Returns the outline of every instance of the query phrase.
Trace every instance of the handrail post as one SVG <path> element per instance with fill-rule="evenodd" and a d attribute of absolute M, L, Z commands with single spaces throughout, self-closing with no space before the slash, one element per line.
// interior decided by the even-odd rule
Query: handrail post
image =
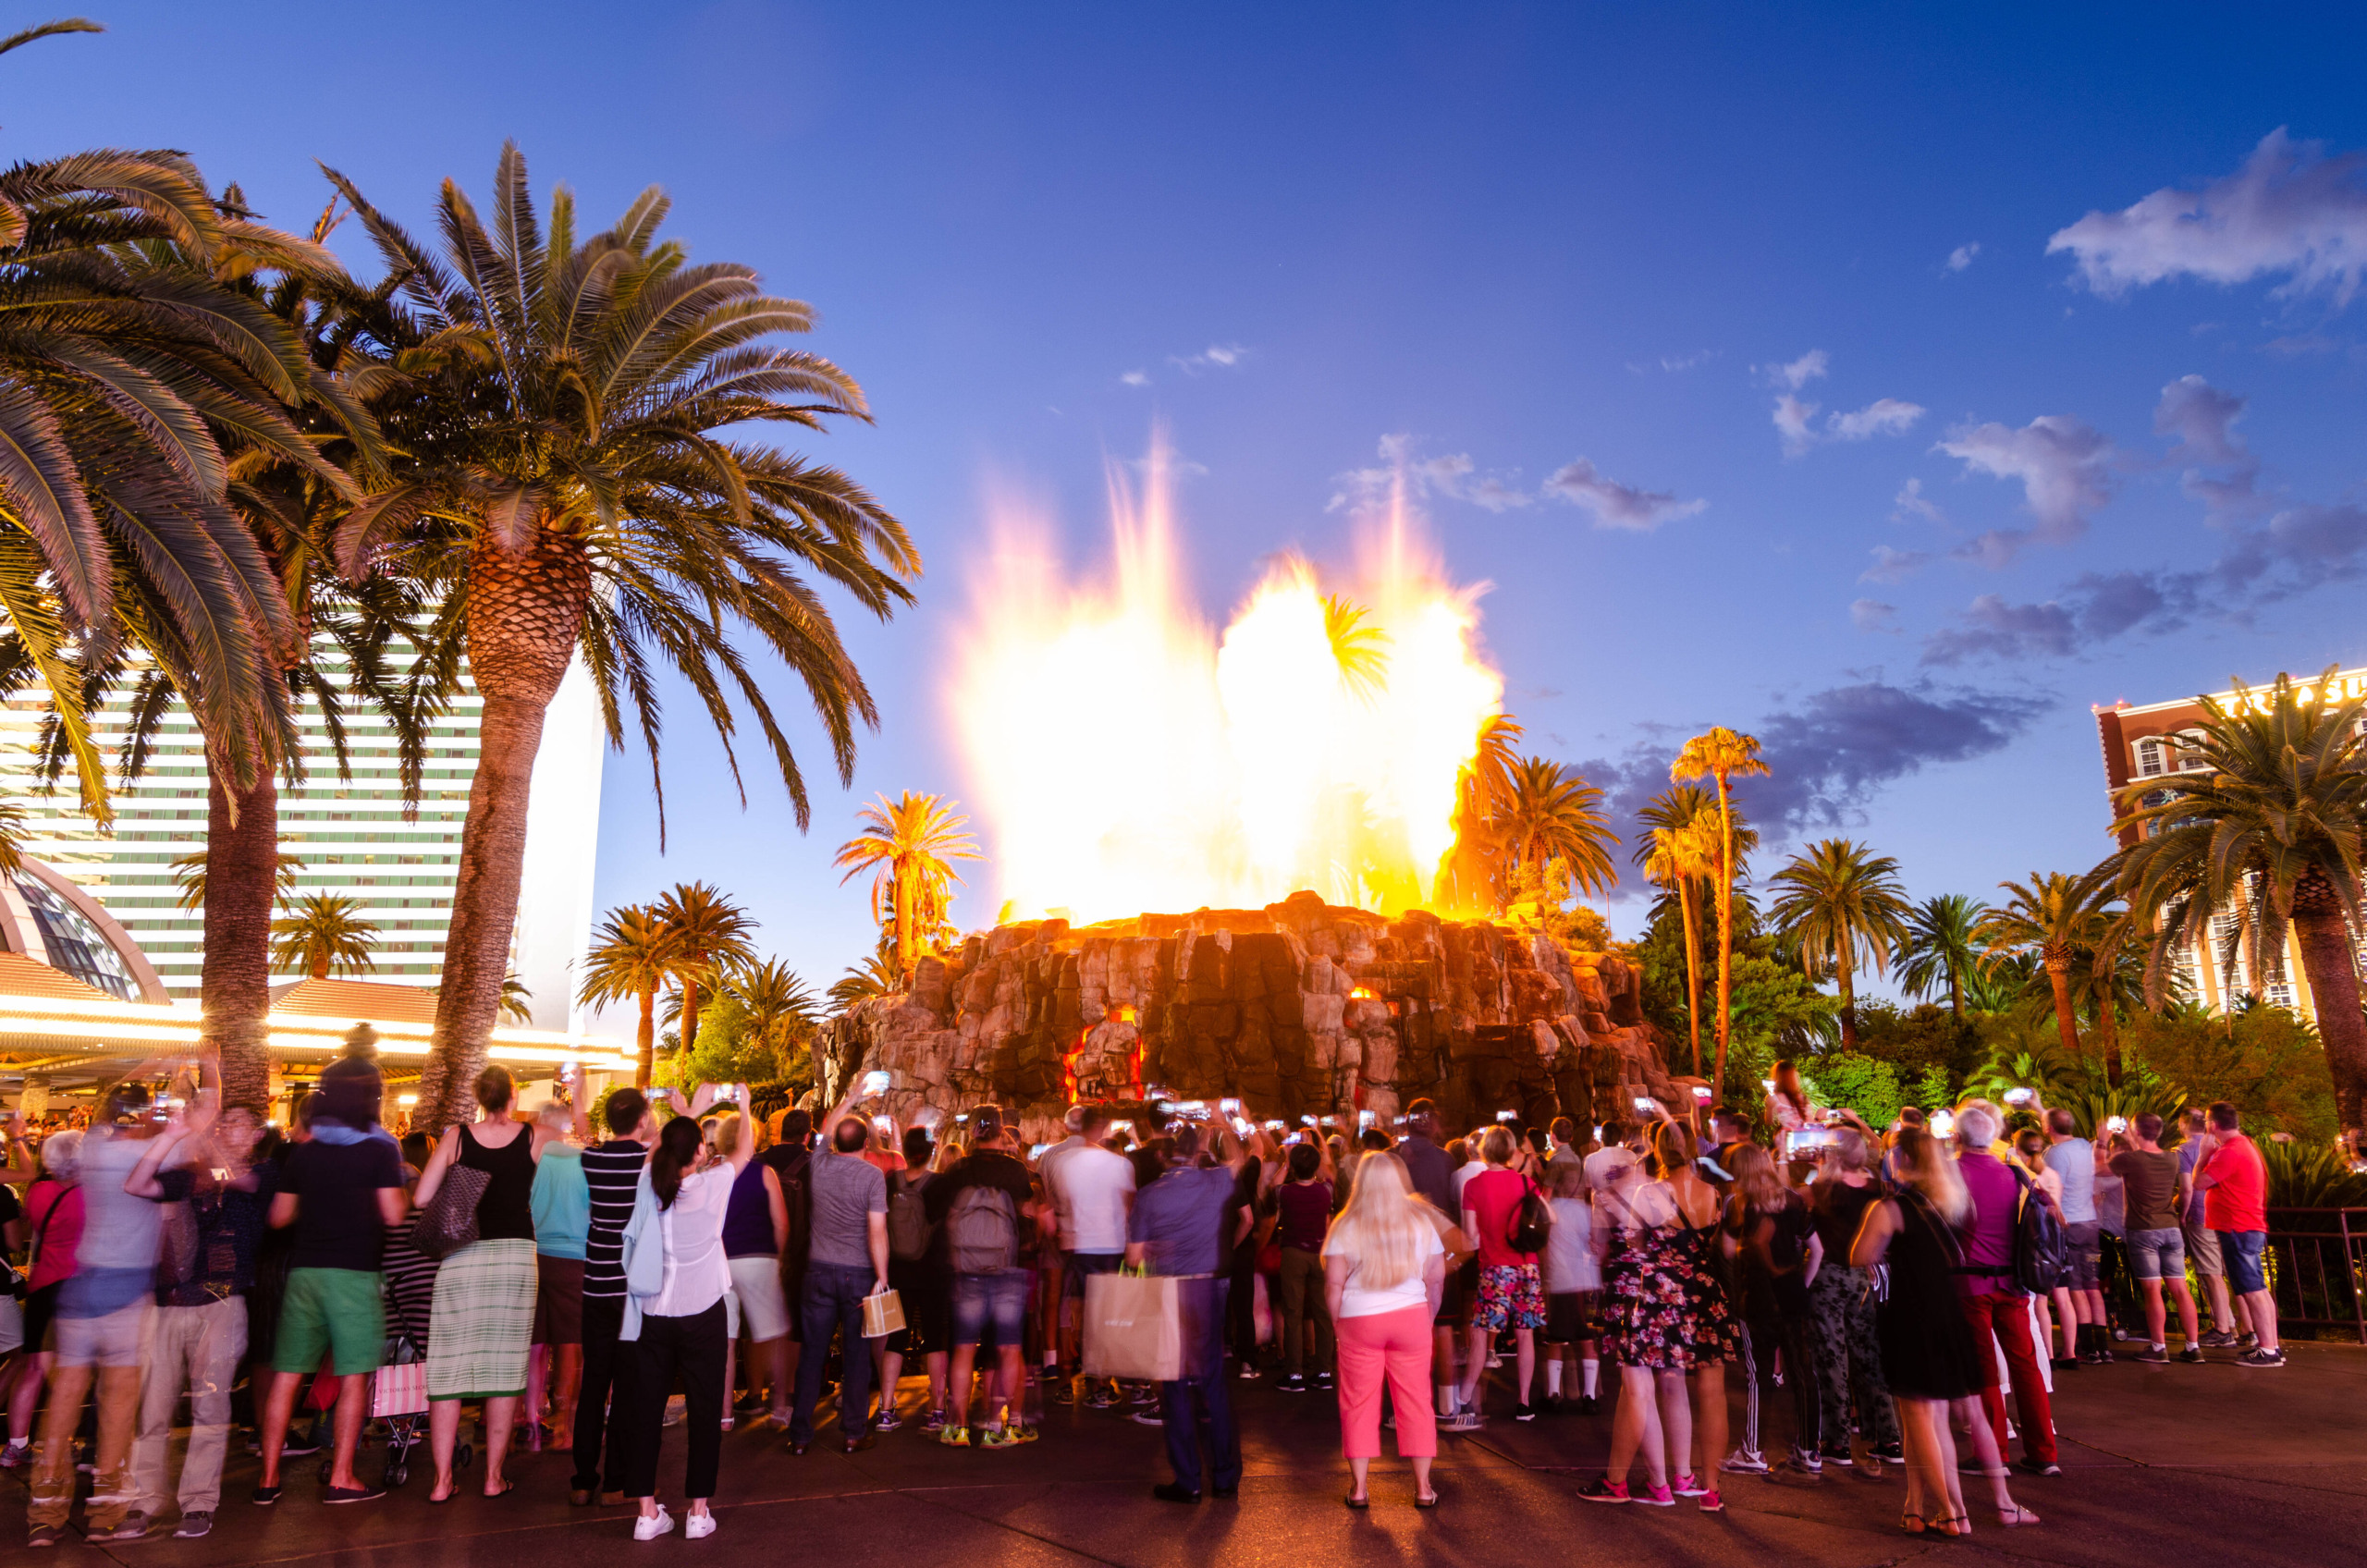
<path fill-rule="evenodd" d="M 2367 1293 L 2362 1293 L 2359 1259 L 2354 1256 L 2348 1223 L 2348 1209 L 2338 1210 L 2338 1222 L 2341 1228 L 2346 1266 L 2354 1305 L 2354 1320 L 2359 1341 L 2367 1346 Z"/>

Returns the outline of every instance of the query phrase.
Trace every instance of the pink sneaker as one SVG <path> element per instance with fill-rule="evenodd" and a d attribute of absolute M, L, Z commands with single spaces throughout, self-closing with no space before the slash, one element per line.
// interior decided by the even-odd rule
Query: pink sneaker
<path fill-rule="evenodd" d="M 1675 1500 L 1669 1487 L 1663 1484 L 1650 1487 L 1635 1501 L 1651 1506 L 1673 1507 Z"/>
<path fill-rule="evenodd" d="M 1683 1474 L 1674 1477 L 1673 1490 L 1677 1497 L 1699 1497 L 1704 1495 L 1708 1489 L 1701 1482 L 1699 1477 L 1691 1474 Z"/>
<path fill-rule="evenodd" d="M 1723 1512 L 1723 1506 L 1721 1493 L 1713 1489 L 1700 1494 L 1699 1510 L 1706 1513 Z"/>

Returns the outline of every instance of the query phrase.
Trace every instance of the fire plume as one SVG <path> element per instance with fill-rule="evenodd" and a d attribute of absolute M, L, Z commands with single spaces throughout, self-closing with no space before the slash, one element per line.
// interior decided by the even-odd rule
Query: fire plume
<path fill-rule="evenodd" d="M 1355 568 L 1328 593 L 1314 566 L 1290 556 L 1276 563 L 1220 634 L 1188 600 L 1179 562 L 1166 454 L 1156 447 L 1139 491 L 1111 471 L 1112 567 L 1105 582 L 1073 582 L 1052 557 L 1047 529 L 1017 507 L 1000 508 L 995 547 L 958 660 L 950 704 L 1001 893 L 1020 918 L 1059 911 L 1080 922 L 1204 907 L 1257 907 L 1308 888 L 1333 902 L 1394 912 L 1423 903 L 1453 839 L 1458 775 L 1473 760 L 1481 726 L 1501 709 L 1502 679 L 1478 651 L 1477 590 L 1450 586 L 1400 498 L 1367 523 Z"/>

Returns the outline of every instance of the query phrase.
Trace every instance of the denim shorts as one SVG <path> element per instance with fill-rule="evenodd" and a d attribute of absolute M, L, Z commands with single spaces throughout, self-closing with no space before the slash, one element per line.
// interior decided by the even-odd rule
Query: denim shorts
<path fill-rule="evenodd" d="M 2179 1228 L 2130 1231 L 2126 1242 L 2133 1276 L 2140 1280 L 2175 1279 L 2183 1280 L 2186 1269 L 2185 1234 Z"/>
<path fill-rule="evenodd" d="M 2101 1226 L 2099 1221 L 2068 1222 L 2066 1226 L 2069 1268 L 2068 1288 L 2077 1291 L 2091 1291 L 2099 1288 L 2101 1255 Z"/>
<path fill-rule="evenodd" d="M 1034 1278 L 1031 1269 L 1012 1268 L 991 1274 L 956 1274 L 954 1280 L 952 1320 L 953 1346 L 993 1344 L 999 1349 L 1023 1347 L 1028 1292 Z"/>
<path fill-rule="evenodd" d="M 2265 1231 L 2219 1231 L 2230 1290 L 2239 1294 L 2263 1291 L 2267 1288 L 2263 1260 L 2266 1241 Z"/>

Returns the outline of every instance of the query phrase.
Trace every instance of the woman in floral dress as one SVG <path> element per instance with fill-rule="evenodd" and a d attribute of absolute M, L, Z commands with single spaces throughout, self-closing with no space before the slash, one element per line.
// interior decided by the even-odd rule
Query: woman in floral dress
<path fill-rule="evenodd" d="M 1690 1465 L 1695 1423 L 1687 1397 L 1687 1375 L 1695 1377 L 1703 1414 L 1703 1452 L 1713 1457 L 1724 1443 L 1723 1365 L 1734 1344 L 1733 1320 L 1713 1249 L 1719 1244 L 1718 1195 L 1694 1174 L 1683 1129 L 1664 1121 L 1649 1130 L 1647 1163 L 1623 1170 L 1610 1191 L 1598 1194 L 1597 1237 L 1604 1250 L 1603 1354 L 1620 1368 L 1621 1390 L 1609 1469 L 1579 1494 L 1589 1501 L 1672 1506 L 1677 1495 L 1699 1497 L 1705 1512 L 1722 1508 L 1710 1464 Z M 1631 1495 L 1626 1479 L 1639 1448 L 1646 1463 L 1648 1488 Z"/>

